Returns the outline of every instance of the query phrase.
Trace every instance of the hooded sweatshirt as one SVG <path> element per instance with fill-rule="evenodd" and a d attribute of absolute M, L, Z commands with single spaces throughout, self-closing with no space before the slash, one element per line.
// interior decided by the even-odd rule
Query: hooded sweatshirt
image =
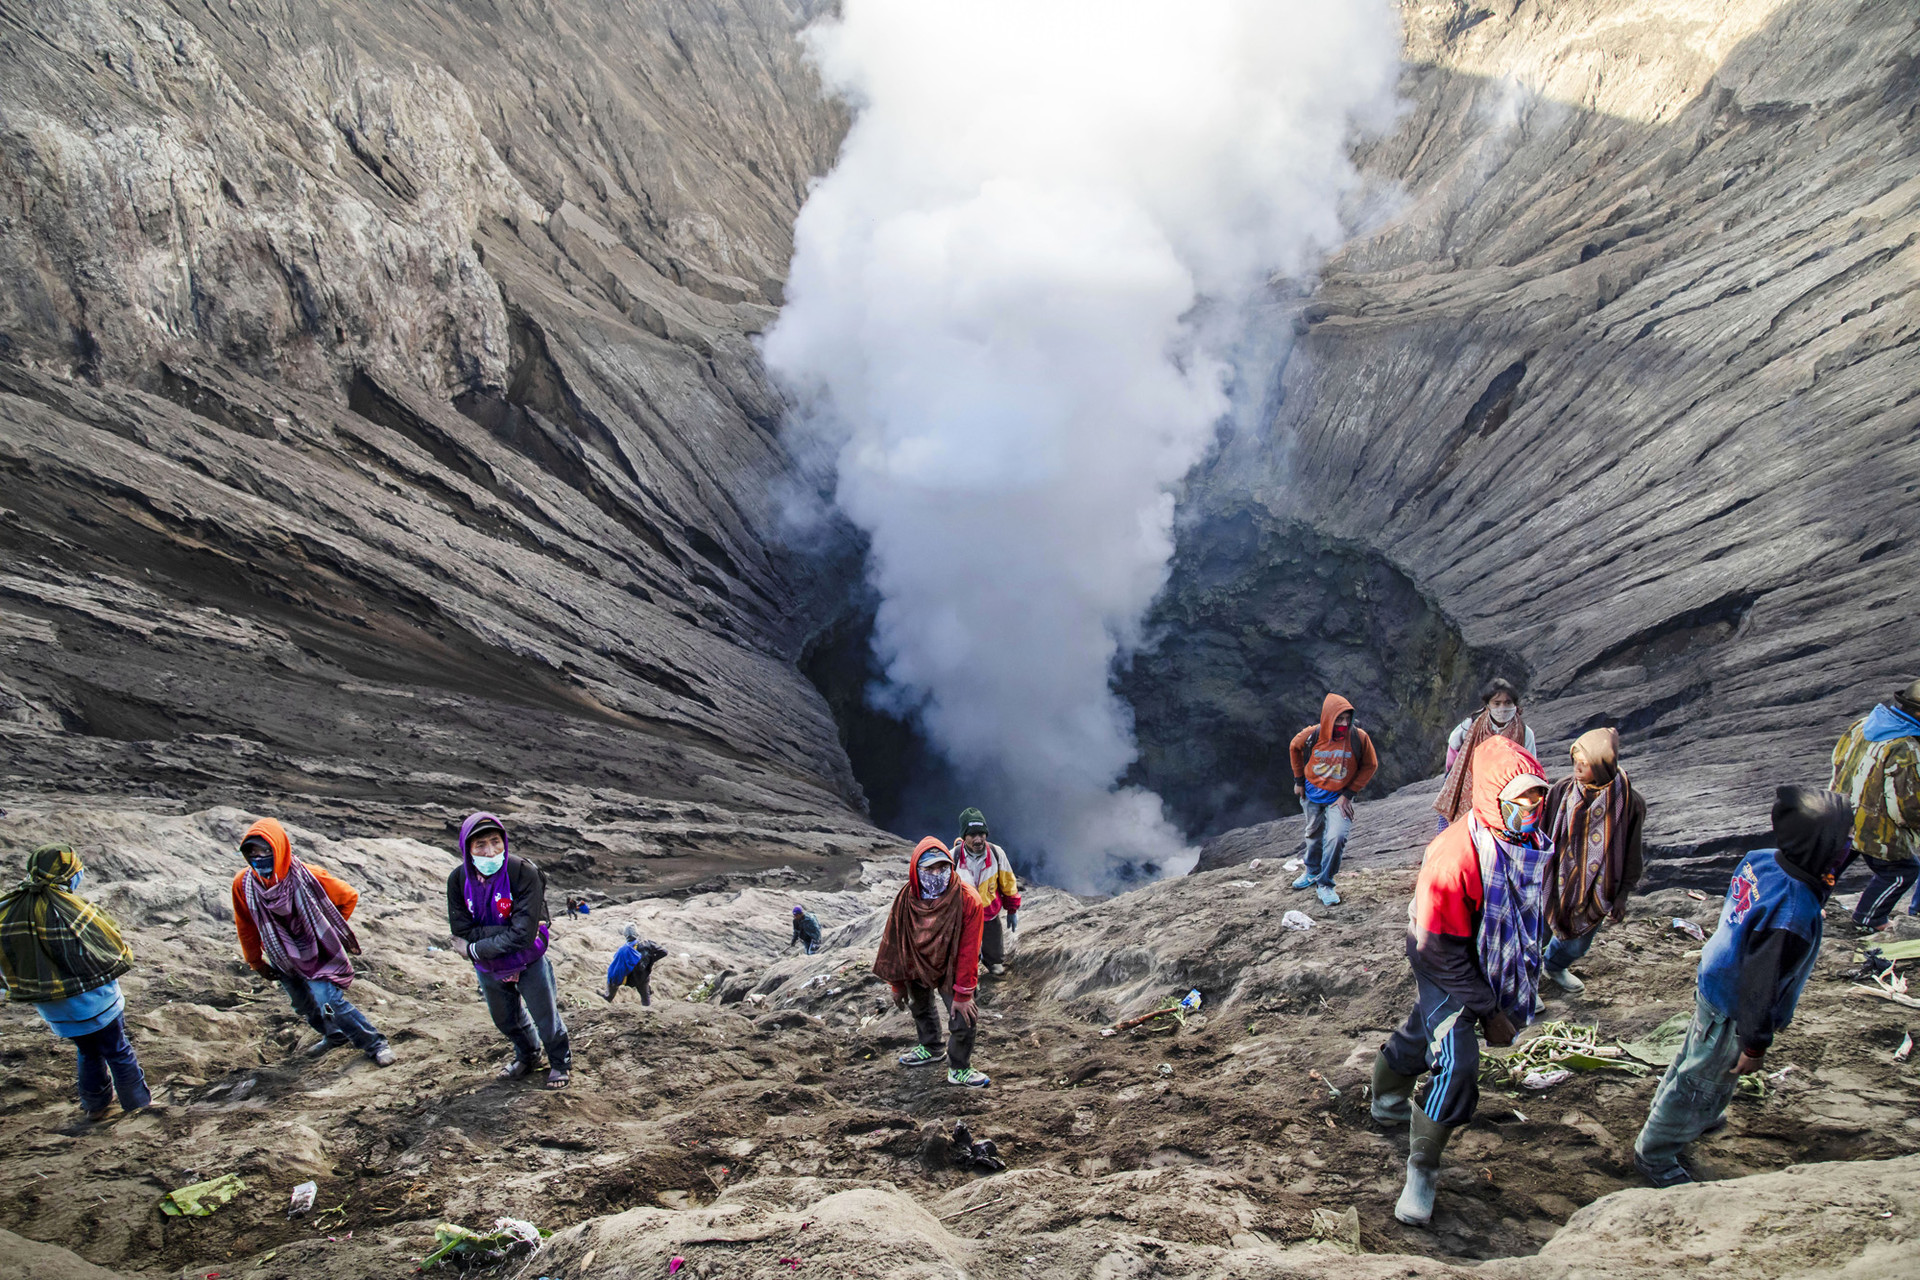
<path fill-rule="evenodd" d="M 470 957 L 477 972 L 504 981 L 514 980 L 522 970 L 545 955 L 550 917 L 546 904 L 544 875 L 533 861 L 513 854 L 509 842 L 504 867 L 492 877 L 480 875 L 468 847 L 477 830 L 498 828 L 505 839 L 504 823 L 488 812 L 471 814 L 463 823 L 459 839 L 461 860 L 447 879 L 447 902 L 450 932 L 468 943 Z"/>
<path fill-rule="evenodd" d="M 1840 738 L 1833 751 L 1830 789 L 1844 795 L 1855 810 L 1853 841 L 1856 851 L 1879 861 L 1910 862 L 1920 856 L 1920 721 L 1903 711 L 1881 704 Z"/>
<path fill-rule="evenodd" d="M 951 991 L 956 999 L 970 999 L 976 990 L 984 911 L 978 896 L 957 869 L 938 898 L 928 899 L 920 893 L 922 857 L 935 850 L 946 855 L 946 846 L 935 837 L 924 838 L 913 852 L 907 879 L 891 907 L 872 972 L 890 984 L 897 995 L 904 993 L 909 983 Z"/>
<path fill-rule="evenodd" d="M 274 859 L 274 886 L 284 886 L 297 861 L 304 872 L 310 875 L 338 913 L 342 923 L 349 920 L 357 904 L 357 891 L 318 865 L 293 858 L 290 837 L 278 820 L 267 818 L 252 824 L 241 841 L 258 837 L 272 848 Z M 237 934 L 245 962 L 258 973 L 267 974 L 274 968 L 264 957 L 259 925 L 248 904 L 248 881 L 256 874 L 249 865 L 235 875 L 230 888 Z M 346 952 L 358 953 L 357 940 L 332 952 L 332 962 L 311 973 L 283 975 L 291 977 L 323 978 L 343 987 L 350 985 L 354 973 Z"/>
<path fill-rule="evenodd" d="M 1359 792 L 1371 781 L 1378 768 L 1377 754 L 1368 734 L 1356 725 L 1349 725 L 1345 732 L 1337 735 L 1334 722 L 1339 715 L 1353 711 L 1352 703 L 1342 696 L 1331 693 L 1325 696 L 1318 724 L 1305 727 L 1290 742 L 1290 757 L 1295 780 L 1304 784 L 1308 803 L 1329 804 L 1343 792 Z"/>
<path fill-rule="evenodd" d="M 1428 845 L 1416 881 L 1406 946 L 1411 967 L 1458 1001 L 1467 1011 L 1484 1018 L 1501 1007 L 1480 959 L 1478 937 L 1486 900 L 1479 855 L 1469 821 L 1452 823 Z M 1502 830 L 1499 795 L 1507 783 L 1523 773 L 1546 776 L 1538 761 L 1508 738 L 1487 738 L 1477 749 L 1473 775 L 1472 812 L 1488 832 Z M 1506 1010 L 1520 1026 L 1532 1016 L 1530 1010 Z"/>

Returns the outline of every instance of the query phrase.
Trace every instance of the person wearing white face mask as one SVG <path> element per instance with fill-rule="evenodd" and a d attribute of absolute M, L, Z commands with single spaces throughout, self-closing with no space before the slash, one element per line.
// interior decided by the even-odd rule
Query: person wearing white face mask
<path fill-rule="evenodd" d="M 492 1021 L 515 1048 L 515 1058 L 500 1069 L 502 1078 L 518 1079 L 537 1069 L 540 1049 L 545 1048 L 549 1067 L 546 1088 L 563 1089 L 570 1081 L 570 1037 L 561 1015 L 553 971 L 547 958 L 550 918 L 546 905 L 544 875 L 532 861 L 510 853 L 505 828 L 497 816 L 482 811 L 468 816 L 460 832 L 461 860 L 447 880 L 448 915 L 455 951 L 471 961 Z"/>
<path fill-rule="evenodd" d="M 1526 724 L 1515 685 L 1505 679 L 1495 677 L 1482 688 L 1482 709 L 1457 725 L 1449 736 L 1446 763 L 1447 774 L 1434 808 L 1438 814 L 1437 831 L 1443 831 L 1467 812 L 1473 795 L 1472 764 L 1475 749 L 1489 738 L 1497 736 L 1507 738 L 1537 757 L 1537 748 L 1533 732 Z"/>

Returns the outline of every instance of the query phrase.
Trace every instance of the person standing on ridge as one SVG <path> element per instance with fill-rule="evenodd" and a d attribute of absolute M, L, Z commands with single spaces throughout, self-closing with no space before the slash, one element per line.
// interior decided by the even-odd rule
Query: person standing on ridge
<path fill-rule="evenodd" d="M 1473 805 L 1466 818 L 1439 834 L 1427 847 L 1415 885 L 1406 948 L 1416 983 L 1416 1007 L 1384 1044 L 1373 1063 L 1371 1114 L 1381 1123 L 1411 1123 L 1407 1179 L 1393 1214 L 1402 1223 L 1424 1227 L 1432 1218 L 1440 1159 L 1452 1132 L 1472 1119 L 1478 1101 L 1479 1025 L 1491 1045 L 1505 1047 L 1535 1015 L 1543 933 L 1541 888 L 1553 847 L 1540 826 L 1548 785 L 1540 762 L 1509 739 L 1495 735 L 1475 748 Z M 1431 1070 L 1435 1074 L 1421 1110 L 1412 1107 L 1412 1091 L 1420 1073 Z"/>
<path fill-rule="evenodd" d="M 45 844 L 29 854 L 26 877 L 0 900 L 0 981 L 10 1002 L 31 1002 L 53 1032 L 75 1046 L 80 1104 L 86 1121 L 103 1120 L 117 1092 L 123 1113 L 148 1108 L 153 1099 L 125 1029 L 125 1004 L 117 979 L 132 969 L 132 955 L 115 922 L 97 906 L 77 894 L 85 873 L 80 859 L 68 844 Z"/>
<path fill-rule="evenodd" d="M 601 995 L 611 1004 L 620 986 L 629 986 L 639 991 L 643 1007 L 651 1007 L 650 977 L 653 966 L 669 952 L 657 942 L 640 938 L 636 924 L 628 923 L 624 930 L 625 941 L 609 965 L 606 990 Z"/>
<path fill-rule="evenodd" d="M 233 877 L 231 896 L 238 939 L 246 963 L 257 972 L 282 984 L 293 1007 L 322 1037 L 305 1052 L 316 1058 L 350 1041 L 379 1066 L 390 1066 L 396 1058 L 387 1041 L 345 994 L 356 976 L 350 957 L 362 951 L 348 921 L 359 900 L 357 891 L 322 868 L 293 856 L 290 837 L 279 822 L 267 817 L 256 822 L 244 833 L 239 852 L 249 865 Z"/>
<path fill-rule="evenodd" d="M 919 1043 L 898 1061 L 909 1068 L 941 1063 L 941 1028 L 936 996 L 945 1003 L 948 1020 L 947 1083 L 960 1086 L 986 1087 L 991 1079 L 970 1065 L 977 1032 L 976 985 L 983 916 L 981 900 L 955 869 L 950 852 L 936 837 L 926 837 L 913 852 L 906 881 L 890 909 L 873 967 L 874 974 L 890 984 L 896 1006 L 912 1009 Z"/>
<path fill-rule="evenodd" d="M 1813 968 L 1823 937 L 1823 906 L 1847 860 L 1854 813 L 1843 795 L 1804 787 L 1779 787 L 1771 815 L 1776 848 L 1749 852 L 1733 873 L 1717 927 L 1701 953 L 1697 978 L 1696 1009 L 1681 1048 L 1659 1084 L 1635 1144 L 1635 1167 L 1657 1188 L 1694 1180 L 1679 1158 L 1685 1148 L 1720 1121 L 1742 1076 L 1761 1070 L 1775 1034 L 1790 1024 L 1799 996 Z"/>
<path fill-rule="evenodd" d="M 1314 887 L 1322 905 L 1338 905 L 1341 900 L 1334 886 L 1344 847 L 1351 830 L 1354 800 L 1377 773 L 1378 759 L 1369 735 L 1355 724 L 1352 703 L 1338 694 L 1328 693 L 1324 699 L 1318 724 L 1305 727 L 1289 743 L 1295 791 L 1306 815 L 1303 874 L 1291 885 L 1296 890 Z"/>
<path fill-rule="evenodd" d="M 1494 736 L 1505 737 L 1524 748 L 1527 754 L 1538 758 L 1534 732 L 1526 725 L 1515 685 L 1497 676 L 1482 687 L 1482 709 L 1456 726 L 1449 736 L 1446 760 L 1446 777 L 1434 807 L 1438 814 L 1437 830 L 1442 831 L 1468 811 L 1475 792 L 1472 779 L 1474 752 L 1480 743 Z"/>
<path fill-rule="evenodd" d="M 792 936 L 789 943 L 789 948 L 794 942 L 802 943 L 806 954 L 811 955 L 818 951 L 822 940 L 822 931 L 818 920 L 812 913 L 806 912 L 802 906 L 797 905 L 792 908 Z"/>
<path fill-rule="evenodd" d="M 1880 704 L 1841 737 L 1833 751 L 1830 788 L 1847 798 L 1854 811 L 1853 851 L 1864 857 L 1873 875 L 1851 914 L 1856 931 L 1864 937 L 1885 928 L 1899 897 L 1920 879 L 1920 679 L 1894 695 L 1892 705 Z M 1909 914 L 1920 914 L 1920 890 L 1916 890 Z"/>
<path fill-rule="evenodd" d="M 1608 727 L 1584 733 L 1569 749 L 1575 774 L 1552 784 L 1542 822 L 1556 851 L 1547 869 L 1544 891 L 1546 921 L 1553 934 L 1542 959 L 1544 976 L 1569 993 L 1583 992 L 1586 984 L 1568 968 L 1588 953 L 1604 920 L 1624 922 L 1628 899 L 1643 871 L 1642 833 L 1647 806 L 1618 764 L 1618 732 Z"/>
<path fill-rule="evenodd" d="M 1005 973 L 1005 959 L 1011 937 L 1017 933 L 1017 914 L 1021 900 L 1016 879 L 1004 849 L 990 842 L 989 830 L 983 812 L 977 808 L 967 808 L 959 815 L 960 835 L 955 847 L 959 872 L 980 898 L 984 912 L 981 951 L 981 959 L 992 975 L 999 976 Z M 1005 910 L 1004 930 L 1000 913 Z"/>
<path fill-rule="evenodd" d="M 459 837 L 461 860 L 447 879 L 447 909 L 455 950 L 472 962 L 492 1022 L 514 1047 L 515 1058 L 499 1070 L 501 1078 L 518 1079 L 537 1069 L 541 1047 L 545 1048 L 549 1067 L 546 1088 L 563 1089 L 570 1081 L 570 1036 L 562 1018 L 554 976 L 547 956 L 550 919 L 546 904 L 544 875 L 533 861 L 511 854 L 502 821 L 491 813 L 477 812 L 465 819 Z"/>

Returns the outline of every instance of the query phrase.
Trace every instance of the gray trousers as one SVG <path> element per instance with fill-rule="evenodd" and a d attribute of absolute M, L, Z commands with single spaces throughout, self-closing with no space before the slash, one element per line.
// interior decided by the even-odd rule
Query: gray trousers
<path fill-rule="evenodd" d="M 1739 1082 L 1732 1073 L 1740 1051 L 1736 1025 L 1696 995 L 1696 1009 L 1683 1044 L 1660 1083 L 1635 1146 L 1636 1154 L 1654 1170 L 1665 1170 L 1677 1165 L 1681 1151 L 1726 1111 Z"/>
<path fill-rule="evenodd" d="M 953 1002 L 950 993 L 936 993 L 934 988 L 908 982 L 908 1005 L 915 1022 L 919 1043 L 933 1053 L 938 1055 L 942 1044 L 941 1021 L 936 1004 L 936 994 L 944 1001 L 948 1024 L 947 1056 L 951 1070 L 969 1068 L 976 1035 L 977 1026 L 964 1023 L 953 1014 Z"/>
<path fill-rule="evenodd" d="M 543 1045 L 551 1068 L 570 1071 L 570 1039 L 560 1012 L 554 976 L 550 965 L 544 956 L 525 968 L 516 982 L 508 983 L 478 971 L 479 984 L 494 1025 L 513 1043 L 517 1058 L 530 1063 L 537 1062 Z"/>
<path fill-rule="evenodd" d="M 1003 964 L 1005 957 L 1005 942 L 1004 919 L 1000 914 L 984 922 L 982 930 L 982 942 L 980 956 L 981 962 L 989 967 Z"/>

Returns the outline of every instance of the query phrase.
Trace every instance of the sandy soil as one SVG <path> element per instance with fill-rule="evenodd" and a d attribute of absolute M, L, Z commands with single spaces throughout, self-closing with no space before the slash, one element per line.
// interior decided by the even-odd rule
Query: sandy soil
<path fill-rule="evenodd" d="M 836 1274 L 1280 1274 L 1237 1262 L 1348 1234 L 1327 1220 L 1354 1208 L 1365 1251 L 1455 1262 L 1534 1255 L 1584 1206 L 1636 1184 L 1629 1152 L 1655 1077 L 1580 1076 L 1541 1095 L 1488 1087 L 1477 1122 L 1453 1143 L 1433 1230 L 1410 1230 L 1391 1220 L 1406 1140 L 1367 1119 L 1365 1082 L 1372 1051 L 1411 999 L 1400 939 L 1412 871 L 1361 865 L 1342 878 L 1346 902 L 1330 910 L 1290 890 L 1273 861 L 1189 877 L 1098 903 L 1033 893 L 1010 976 L 986 983 L 978 1065 L 995 1076 L 989 1091 L 962 1091 L 893 1065 L 912 1032 L 867 967 L 899 868 L 869 863 L 864 881 L 840 893 L 788 887 L 778 872 L 739 878 L 722 892 L 627 903 L 557 927 L 555 954 L 577 1051 L 574 1087 L 557 1094 L 492 1078 L 507 1049 L 487 1021 L 467 966 L 443 950 L 446 853 L 411 841 L 334 841 L 296 830 L 303 851 L 360 886 L 363 959 L 355 997 L 392 1038 L 401 1062 L 383 1071 L 347 1049 L 312 1062 L 298 1052 L 313 1036 L 237 959 L 224 893 L 244 815 L 227 809 L 186 816 L 16 810 L 0 821 L 0 862 L 57 833 L 75 841 L 89 864 L 89 890 L 126 925 L 141 967 L 125 982 L 136 1045 L 165 1110 L 78 1126 L 69 1052 L 23 1007 L 1 1011 L 0 1227 L 120 1273 L 333 1278 L 407 1274 L 430 1246 L 434 1224 L 520 1216 L 560 1233 L 527 1277 L 658 1275 L 648 1250 L 673 1246 L 706 1276 L 792 1273 L 779 1259 L 839 1259 Z M 1920 1068 L 1889 1059 L 1917 1012 L 1850 993 L 1851 950 L 1835 935 L 1769 1068 L 1786 1072 L 1762 1098 L 1740 1098 L 1725 1132 L 1699 1149 L 1700 1172 L 1724 1180 L 1814 1161 L 1869 1160 L 1920 1152 Z M 1690 1004 L 1695 942 L 1668 925 L 1677 914 L 1710 926 L 1717 906 L 1672 888 L 1636 903 L 1636 920 L 1604 937 L 1584 966 L 1587 995 L 1553 1000 L 1547 1015 L 1599 1023 L 1605 1038 L 1633 1038 Z M 592 994 L 627 918 L 670 948 L 646 1011 L 629 992 L 610 1007 Z M 1819 1247 L 1854 1255 L 1913 1237 L 1914 1206 L 1895 1197 Z M 168 1189 L 233 1170 L 249 1190 L 209 1219 L 166 1219 L 156 1205 Z M 1176 1033 L 1099 1035 L 1100 1027 L 1195 986 L 1207 1008 Z M 957 1117 L 999 1145 L 1010 1172 L 983 1176 L 953 1167 L 946 1134 Z M 794 900 L 820 914 L 829 944 L 814 958 L 783 952 Z M 319 1182 L 321 1214 L 288 1221 L 287 1192 L 308 1177 Z M 752 1222 L 799 1217 L 746 1243 L 715 1239 Z M 868 1244 L 861 1222 L 903 1229 L 925 1217 L 933 1226 Z M 1316 918 L 1306 933 L 1281 929 L 1288 906 Z M 720 976 L 714 1001 L 681 998 L 709 975 Z M 588 1260 L 587 1237 L 619 1239 Z M 1373 1274 L 1339 1253 L 1340 1275 Z M 1777 1273 L 1760 1254 L 1748 1274 Z"/>

